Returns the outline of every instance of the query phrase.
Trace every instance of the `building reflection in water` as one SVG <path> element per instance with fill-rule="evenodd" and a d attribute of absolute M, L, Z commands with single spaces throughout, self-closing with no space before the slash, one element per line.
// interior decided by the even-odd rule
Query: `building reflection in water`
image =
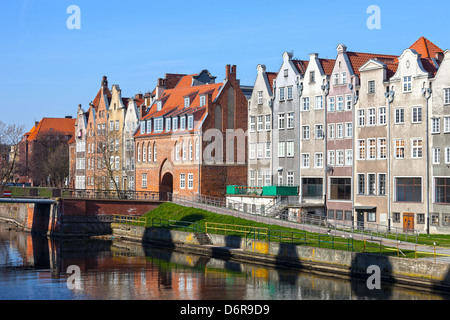
<path fill-rule="evenodd" d="M 436 294 L 429 294 L 388 285 L 383 286 L 383 290 L 373 291 L 368 290 L 364 281 L 332 278 L 294 270 L 282 270 L 261 266 L 181 253 L 166 249 L 118 241 L 90 240 L 62 241 L 32 236 L 27 233 L 13 231 L 0 224 L 0 267 L 33 269 L 35 277 L 46 283 L 46 288 L 53 283 L 62 288 L 69 275 L 65 272 L 70 265 L 78 265 L 81 270 L 81 290 L 71 290 L 64 286 L 74 299 L 157 300 L 244 300 L 248 299 L 265 300 L 290 300 L 305 299 L 328 300 L 355 299 L 447 299 L 448 297 Z M 45 289 L 40 293 L 45 296 Z"/>

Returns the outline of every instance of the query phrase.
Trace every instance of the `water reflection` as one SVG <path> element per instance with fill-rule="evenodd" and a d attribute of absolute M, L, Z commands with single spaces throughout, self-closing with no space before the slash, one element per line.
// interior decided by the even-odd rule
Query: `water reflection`
<path fill-rule="evenodd" d="M 281 270 L 209 257 L 197 256 L 154 247 L 116 241 L 95 240 L 75 241 L 51 240 L 12 230 L 8 225 L 0 224 L 0 299 L 86 299 L 104 300 L 108 299 L 133 300 L 244 300 L 248 299 L 265 300 L 296 300 L 300 299 L 331 300 L 370 299 L 447 299 L 448 296 L 418 292 L 388 285 L 382 286 L 382 290 L 372 291 L 367 289 L 365 282 L 354 280 L 338 279 L 290 270 Z M 81 290 L 72 290 L 67 287 L 68 274 L 65 272 L 70 265 L 78 265 L 81 270 Z"/>

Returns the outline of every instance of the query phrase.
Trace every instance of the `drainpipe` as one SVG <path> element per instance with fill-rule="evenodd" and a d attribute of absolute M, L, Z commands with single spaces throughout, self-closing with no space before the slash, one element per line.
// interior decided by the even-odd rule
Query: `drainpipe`
<path fill-rule="evenodd" d="M 302 185 L 301 164 L 301 148 L 302 142 L 301 127 L 301 98 L 303 94 L 303 82 L 297 82 L 299 81 L 297 78 L 296 82 L 298 91 L 298 105 L 299 107 L 298 112 L 299 116 L 298 127 L 299 136 L 298 134 L 299 140 L 298 138 L 299 152 L 299 158 L 300 160 L 298 164 L 299 166 L 299 186 L 300 190 L 298 190 L 299 196 L 299 204 L 303 202 Z"/>
<path fill-rule="evenodd" d="M 352 185 L 353 189 L 351 194 L 352 204 L 352 215 L 353 215 L 355 196 L 354 188 L 356 184 L 355 179 L 355 163 L 356 165 L 355 156 L 356 158 L 355 151 L 355 143 L 354 139 L 356 130 L 355 121 L 355 106 L 358 101 L 358 95 L 355 94 L 354 87 L 353 83 L 349 83 L 349 88 L 352 94 L 352 147 Z M 352 217 L 352 225 L 354 222 L 354 217 Z"/>
<path fill-rule="evenodd" d="M 387 140 L 387 158 L 388 162 L 387 179 L 386 178 L 387 182 L 386 189 L 387 187 L 388 207 L 388 232 L 390 232 L 391 220 L 391 179 L 390 174 L 391 152 L 391 144 L 390 129 L 391 125 L 390 116 L 391 112 L 390 111 L 390 106 L 394 99 L 395 93 L 395 92 L 392 88 L 390 91 L 388 86 L 388 90 L 385 94 L 385 96 L 388 102 L 387 113 L 387 117 L 386 122 L 388 127 Z"/>
<path fill-rule="evenodd" d="M 429 233 L 429 228 L 430 224 L 429 219 L 429 194 L 430 196 L 429 189 L 429 170 L 430 172 L 429 163 L 429 115 L 428 117 L 429 102 L 430 96 L 431 98 L 432 91 L 430 87 L 426 88 L 422 88 L 422 93 L 426 101 L 426 155 L 426 169 L 427 167 L 426 176 L 426 206 L 427 220 L 426 231 L 428 235 Z"/>
<path fill-rule="evenodd" d="M 324 197 L 324 216 L 327 217 L 327 197 L 328 193 L 327 187 L 328 189 L 327 178 L 327 169 L 328 163 L 327 165 L 328 160 L 327 151 L 327 97 L 329 93 L 329 83 L 325 81 L 325 84 L 321 86 L 322 92 L 323 92 L 324 116 L 324 124 L 323 128 L 324 142 L 324 153 L 323 157 L 324 177 L 323 183 Z"/>

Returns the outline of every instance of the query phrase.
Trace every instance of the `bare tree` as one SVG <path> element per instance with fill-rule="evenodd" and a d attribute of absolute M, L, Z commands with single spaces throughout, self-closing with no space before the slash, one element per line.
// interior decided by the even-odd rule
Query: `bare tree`
<path fill-rule="evenodd" d="M 6 183 L 14 180 L 14 176 L 17 166 L 19 151 L 18 145 L 23 135 L 24 131 L 24 125 L 6 124 L 0 120 L 0 189 L 2 189 Z"/>

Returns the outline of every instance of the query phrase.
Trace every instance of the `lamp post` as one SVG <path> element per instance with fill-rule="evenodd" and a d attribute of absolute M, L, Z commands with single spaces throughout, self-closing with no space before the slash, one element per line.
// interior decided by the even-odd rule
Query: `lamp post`
<path fill-rule="evenodd" d="M 355 115 L 355 106 L 358 101 L 359 97 L 355 92 L 353 83 L 349 83 L 348 87 L 352 94 L 352 136 L 355 137 L 355 119 L 354 121 Z M 352 141 L 352 185 L 354 189 L 355 183 L 355 177 L 354 179 L 355 171 L 355 142 L 353 138 Z M 352 225 L 353 227 L 354 219 L 353 213 L 354 207 L 355 198 L 354 195 L 354 191 L 353 189 L 351 193 L 352 205 Z"/>
<path fill-rule="evenodd" d="M 324 117 L 323 135 L 324 137 L 324 153 L 323 158 L 324 166 L 323 164 L 324 170 L 323 188 L 324 192 L 324 206 L 325 214 L 323 215 L 327 216 L 327 187 L 328 189 L 327 182 L 327 172 L 328 164 L 327 166 L 328 161 L 327 152 L 327 97 L 329 93 L 329 83 L 327 80 L 321 87 L 323 93 Z"/>
<path fill-rule="evenodd" d="M 429 100 L 432 94 L 431 86 L 427 88 L 423 87 L 422 90 L 422 94 L 426 101 L 426 113 L 425 111 L 426 119 L 426 207 L 427 221 L 426 230 L 428 235 L 429 233 L 429 194 L 430 196 L 429 189 L 429 170 L 430 172 L 429 163 L 429 117 L 428 113 L 429 105 Z"/>
<path fill-rule="evenodd" d="M 390 232 L 391 220 L 391 190 L 390 186 L 391 180 L 390 175 L 391 149 L 391 145 L 390 140 L 391 142 L 390 133 L 390 127 L 391 123 L 390 118 L 390 106 L 394 99 L 395 93 L 395 92 L 392 87 L 390 91 L 388 87 L 388 91 L 385 94 L 388 103 L 387 114 L 387 120 L 386 118 L 388 134 L 387 135 L 387 156 L 388 162 L 387 177 L 387 183 L 386 190 L 387 188 L 388 206 L 388 232 Z"/>

